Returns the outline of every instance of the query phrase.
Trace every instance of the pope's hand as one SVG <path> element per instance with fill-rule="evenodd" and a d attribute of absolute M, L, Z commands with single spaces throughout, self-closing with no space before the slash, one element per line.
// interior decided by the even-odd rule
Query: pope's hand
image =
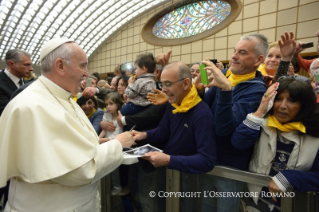
<path fill-rule="evenodd" d="M 130 132 L 126 132 L 119 134 L 114 138 L 118 140 L 119 140 L 123 148 L 128 148 L 132 146 L 134 142 L 133 139 L 132 133 Z"/>

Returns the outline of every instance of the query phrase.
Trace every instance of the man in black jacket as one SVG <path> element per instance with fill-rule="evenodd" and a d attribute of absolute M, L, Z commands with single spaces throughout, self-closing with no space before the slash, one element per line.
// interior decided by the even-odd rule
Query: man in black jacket
<path fill-rule="evenodd" d="M 33 71 L 31 58 L 31 54 L 21 50 L 17 49 L 12 49 L 14 50 L 9 50 L 6 54 L 5 58 L 6 62 L 6 69 L 0 72 L 0 116 L 11 98 L 11 95 L 21 86 L 25 83 L 23 78 L 30 76 L 31 72 Z M 4 194 L 4 198 L 3 207 L 6 203 L 8 198 L 8 194 L 9 182 L 6 187 L 0 188 L 0 200 Z"/>

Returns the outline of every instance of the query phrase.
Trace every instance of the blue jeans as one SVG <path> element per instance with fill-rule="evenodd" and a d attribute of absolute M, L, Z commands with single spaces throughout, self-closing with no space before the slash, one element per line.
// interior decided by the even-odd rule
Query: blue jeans
<path fill-rule="evenodd" d="M 206 174 L 204 175 L 200 175 L 200 180 L 201 202 L 201 212 L 235 212 L 239 211 L 240 203 L 240 197 L 213 197 L 215 193 L 213 192 L 243 192 L 245 183 L 238 181 L 210 175 Z"/>

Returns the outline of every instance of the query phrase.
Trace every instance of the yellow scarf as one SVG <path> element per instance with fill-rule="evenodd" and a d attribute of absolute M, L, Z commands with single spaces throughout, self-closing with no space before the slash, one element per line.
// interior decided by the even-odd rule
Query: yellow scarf
<path fill-rule="evenodd" d="M 86 116 L 89 118 L 97 111 L 95 110 L 97 109 L 93 108 L 92 112 Z"/>
<path fill-rule="evenodd" d="M 267 121 L 267 126 L 269 127 L 273 127 L 278 129 L 284 132 L 290 132 L 296 130 L 297 130 L 303 133 L 306 133 L 306 129 L 304 125 L 300 122 L 292 122 L 284 124 L 283 125 L 280 123 L 279 122 L 274 115 L 269 115 Z"/>
<path fill-rule="evenodd" d="M 265 64 L 260 64 L 262 65 L 259 65 L 258 69 L 262 74 L 263 76 L 268 75 L 269 75 L 266 70 L 265 68 Z"/>
<path fill-rule="evenodd" d="M 254 72 L 244 75 L 236 75 L 231 72 L 231 68 L 229 68 L 228 71 L 227 71 L 225 76 L 229 78 L 228 79 L 230 82 L 232 87 L 235 87 L 238 83 L 250 80 L 254 78 L 255 78 L 256 72 Z"/>
<path fill-rule="evenodd" d="M 75 95 L 71 98 L 76 102 L 77 102 L 78 96 L 78 94 Z"/>
<path fill-rule="evenodd" d="M 173 114 L 180 113 L 184 113 L 191 109 L 193 107 L 197 105 L 202 100 L 199 96 L 197 92 L 197 90 L 193 84 L 192 87 L 190 91 L 186 96 L 181 103 L 181 105 L 178 105 L 174 103 L 171 105 L 177 109 L 172 110 Z"/>

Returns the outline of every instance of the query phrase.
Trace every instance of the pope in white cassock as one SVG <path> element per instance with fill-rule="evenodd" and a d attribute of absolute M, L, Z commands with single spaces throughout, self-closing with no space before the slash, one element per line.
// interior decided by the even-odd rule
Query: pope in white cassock
<path fill-rule="evenodd" d="M 55 211 L 59 212 L 63 211 L 94 212 L 100 210 L 100 201 L 97 186 L 98 180 L 118 167 L 123 160 L 122 148 L 131 146 L 133 142 L 132 135 L 128 132 L 120 134 L 113 140 L 99 145 L 97 134 L 87 117 L 82 110 L 70 97 L 79 92 L 81 81 L 88 76 L 86 53 L 75 43 L 71 39 L 59 38 L 48 41 L 42 48 L 40 56 L 42 76 L 11 101 L 5 109 L 0 119 L 0 187 L 4 187 L 8 179 L 11 179 L 8 202 L 5 208 L 5 212 L 14 211 L 40 212 L 45 211 L 51 212 Z"/>

